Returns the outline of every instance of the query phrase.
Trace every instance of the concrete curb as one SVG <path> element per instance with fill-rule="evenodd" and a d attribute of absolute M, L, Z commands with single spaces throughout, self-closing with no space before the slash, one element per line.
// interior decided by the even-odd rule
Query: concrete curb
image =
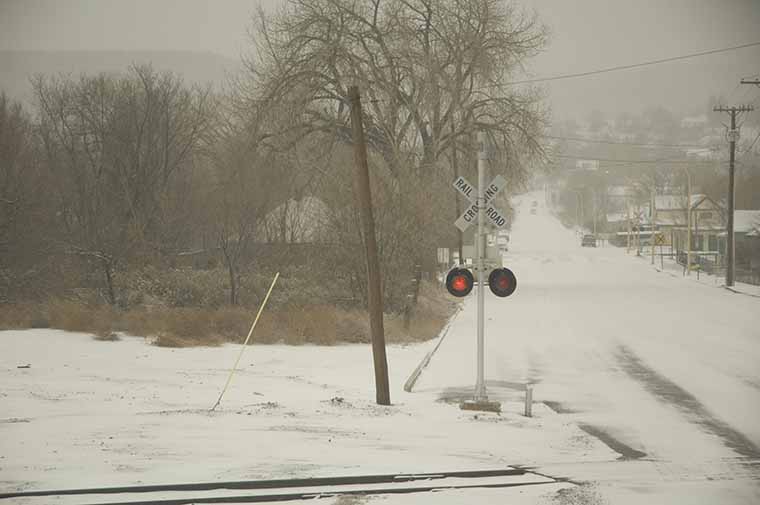
<path fill-rule="evenodd" d="M 727 290 L 733 293 L 758 298 L 760 298 L 760 295 L 758 295 L 741 291 L 725 285 L 721 286 Z"/>
<path fill-rule="evenodd" d="M 461 303 L 453 315 L 449 319 L 438 337 L 438 341 L 432 350 L 428 352 L 424 358 L 420 362 L 406 381 L 403 388 L 407 392 L 411 392 L 423 370 L 425 369 L 445 338 L 453 322 L 462 309 Z"/>

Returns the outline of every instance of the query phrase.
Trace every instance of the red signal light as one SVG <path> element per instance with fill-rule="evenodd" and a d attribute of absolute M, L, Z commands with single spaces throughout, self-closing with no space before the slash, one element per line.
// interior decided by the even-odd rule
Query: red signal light
<path fill-rule="evenodd" d="M 512 271 L 506 268 L 500 268 L 494 270 L 490 273 L 488 281 L 490 290 L 497 296 L 502 297 L 510 296 L 516 289 L 517 285 L 517 281 L 516 277 Z"/>
<path fill-rule="evenodd" d="M 470 293 L 474 284 L 474 279 L 472 274 L 468 269 L 454 268 L 447 274 L 446 283 L 446 287 L 450 294 L 457 297 L 463 297 Z"/>

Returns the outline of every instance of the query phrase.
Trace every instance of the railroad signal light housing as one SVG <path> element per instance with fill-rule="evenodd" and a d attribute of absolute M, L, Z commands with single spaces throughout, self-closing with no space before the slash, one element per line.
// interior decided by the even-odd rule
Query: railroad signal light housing
<path fill-rule="evenodd" d="M 447 273 L 446 282 L 446 287 L 449 293 L 456 297 L 463 297 L 468 295 L 474 287 L 474 278 L 470 270 L 462 268 L 454 268 Z"/>
<path fill-rule="evenodd" d="M 517 284 L 517 279 L 513 272 L 507 268 L 496 268 L 489 275 L 488 282 L 490 290 L 497 296 L 502 297 L 508 297 L 516 290 Z"/>

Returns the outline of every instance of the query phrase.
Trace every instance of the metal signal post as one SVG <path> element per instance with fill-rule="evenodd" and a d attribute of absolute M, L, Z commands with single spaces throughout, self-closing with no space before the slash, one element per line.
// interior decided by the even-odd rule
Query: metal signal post
<path fill-rule="evenodd" d="M 476 237 L 477 274 L 478 280 L 477 305 L 477 373 L 475 393 L 475 401 L 481 401 L 487 400 L 484 376 L 484 307 L 485 279 L 484 275 L 485 261 L 485 237 L 484 232 L 485 206 L 485 166 L 488 155 L 487 148 L 487 137 L 485 132 L 478 132 L 478 143 L 479 147 L 478 158 L 478 193 L 477 197 L 478 213 L 478 223 Z"/>
<path fill-rule="evenodd" d="M 462 176 L 457 176 L 452 186 L 463 196 L 469 200 L 469 205 L 454 223 L 461 233 L 477 223 L 477 229 L 475 235 L 475 256 L 473 267 L 476 271 L 479 285 L 477 295 L 477 352 L 476 356 L 477 366 L 474 400 L 467 400 L 459 406 L 464 409 L 500 412 L 500 404 L 496 402 L 489 402 L 487 398 L 484 375 L 484 356 L 485 292 L 486 280 L 485 269 L 494 265 L 487 259 L 485 222 L 497 228 L 505 228 L 508 223 L 507 214 L 499 210 L 492 202 L 495 196 L 506 187 L 507 181 L 499 174 L 488 184 L 485 179 L 486 161 L 489 157 L 488 140 L 485 132 L 479 132 L 477 137 L 479 146 L 478 153 L 478 180 L 477 189 Z M 457 297 L 465 297 L 471 290 L 474 283 L 474 277 L 467 268 L 459 266 L 449 271 L 446 280 L 446 287 L 450 294 Z M 499 297 L 509 297 L 517 287 L 517 279 L 508 268 L 495 268 L 488 277 L 488 284 L 492 292 Z"/>

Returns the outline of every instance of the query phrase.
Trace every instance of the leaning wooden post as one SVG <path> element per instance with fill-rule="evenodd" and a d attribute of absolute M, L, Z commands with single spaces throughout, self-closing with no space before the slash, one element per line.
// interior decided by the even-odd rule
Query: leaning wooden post
<path fill-rule="evenodd" d="M 376 388 L 376 402 L 381 405 L 390 405 L 389 383 L 383 324 L 383 304 L 380 281 L 380 271 L 375 234 L 365 138 L 363 128 L 362 114 L 360 98 L 358 87 L 352 85 L 348 91 L 351 107 L 351 114 L 352 132 L 354 144 L 354 157 L 356 166 L 355 193 L 361 213 L 362 223 L 362 231 L 365 245 L 368 283 L 368 304 Z"/>

